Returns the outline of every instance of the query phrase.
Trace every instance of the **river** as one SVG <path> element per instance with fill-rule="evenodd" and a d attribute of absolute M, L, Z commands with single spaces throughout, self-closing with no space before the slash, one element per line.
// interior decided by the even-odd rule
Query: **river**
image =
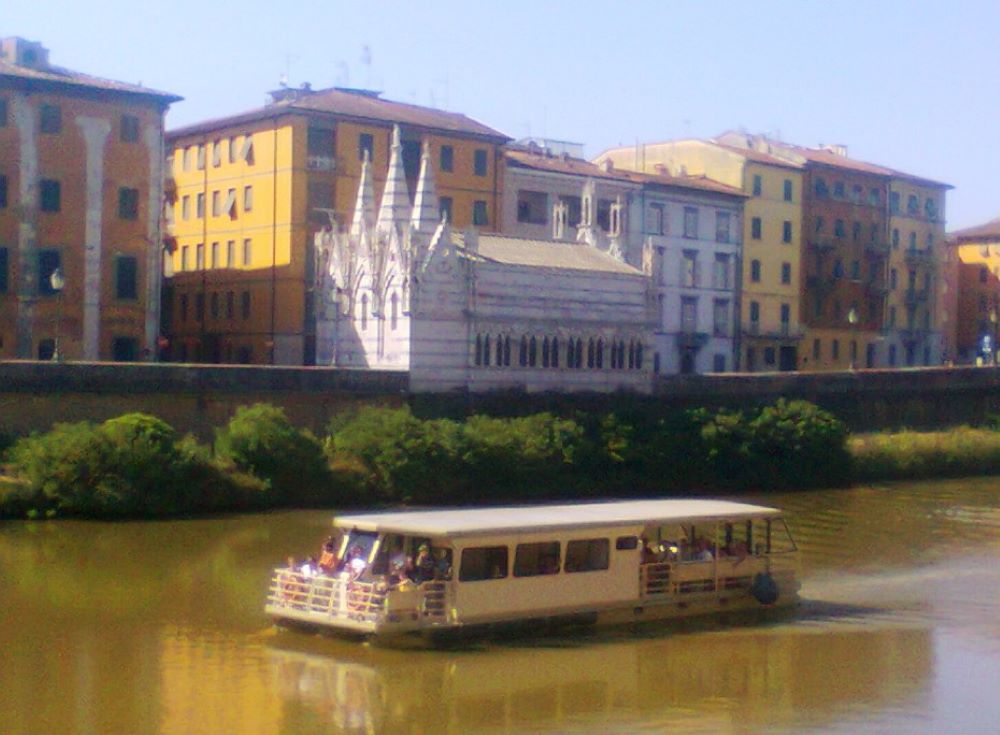
<path fill-rule="evenodd" d="M 763 496 L 751 499 L 784 508 L 802 553 L 803 604 L 790 615 L 728 626 L 715 621 L 634 631 L 610 630 L 579 636 L 497 642 L 446 651 L 398 651 L 273 629 L 261 612 L 270 569 L 288 555 L 314 553 L 328 526 L 330 514 L 313 511 L 165 522 L 101 523 L 67 521 L 0 523 L 0 730 L 7 735 L 295 733 L 635 733 L 639 732 L 772 733 L 937 733 L 998 732 L 1000 703 L 1000 479 L 978 479 Z"/>

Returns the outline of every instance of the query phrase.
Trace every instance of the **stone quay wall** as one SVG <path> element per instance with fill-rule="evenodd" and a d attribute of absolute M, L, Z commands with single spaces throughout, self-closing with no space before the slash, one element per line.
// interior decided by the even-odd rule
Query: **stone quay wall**
<path fill-rule="evenodd" d="M 476 411 L 511 415 L 547 410 L 634 408 L 659 414 L 686 408 L 737 408 L 769 403 L 781 397 L 806 399 L 832 411 L 855 431 L 907 428 L 926 429 L 981 422 L 1000 413 L 1000 368 L 970 367 L 816 373 L 794 373 L 672 376 L 656 379 L 652 395 L 624 394 L 495 392 L 410 393 L 406 371 L 293 367 L 213 366 L 12 361 L 0 363 L 0 433 L 19 435 L 50 428 L 53 423 L 84 420 L 99 421 L 136 410 L 158 415 L 180 430 L 208 439 L 214 428 L 225 424 L 239 406 L 264 401 L 283 407 L 293 422 L 322 434 L 332 416 L 348 408 L 363 405 L 399 406 L 408 403 L 421 415 L 459 415 Z"/>

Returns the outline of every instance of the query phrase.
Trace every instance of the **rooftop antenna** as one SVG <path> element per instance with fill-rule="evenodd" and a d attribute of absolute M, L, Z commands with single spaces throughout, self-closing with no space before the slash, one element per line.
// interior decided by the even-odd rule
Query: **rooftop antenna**
<path fill-rule="evenodd" d="M 280 86 L 287 87 L 290 79 L 290 68 L 293 61 L 298 60 L 297 56 L 290 53 L 285 53 L 285 69 L 279 80 Z"/>
<path fill-rule="evenodd" d="M 372 63 L 372 54 L 370 46 L 366 43 L 362 48 L 360 60 L 361 64 L 365 67 L 365 83 L 367 89 L 372 89 L 371 67 Z"/>

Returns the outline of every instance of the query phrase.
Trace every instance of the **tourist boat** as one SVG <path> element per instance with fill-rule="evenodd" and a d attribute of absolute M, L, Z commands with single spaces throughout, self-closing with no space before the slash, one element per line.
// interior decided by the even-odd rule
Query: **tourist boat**
<path fill-rule="evenodd" d="M 797 550 L 779 509 L 721 500 L 666 499 L 580 504 L 375 513 L 337 516 L 323 566 L 290 564 L 273 573 L 265 611 L 280 624 L 306 626 L 364 637 L 386 638 L 416 635 L 435 640 L 440 636 L 527 624 L 532 630 L 544 623 L 620 624 L 789 605 L 798 601 Z"/>

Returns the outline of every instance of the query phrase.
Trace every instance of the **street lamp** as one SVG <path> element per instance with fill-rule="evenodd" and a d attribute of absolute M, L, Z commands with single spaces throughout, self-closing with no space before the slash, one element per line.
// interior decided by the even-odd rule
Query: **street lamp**
<path fill-rule="evenodd" d="M 1000 352 L 998 352 L 996 342 L 997 338 L 998 312 L 997 306 L 993 306 L 990 312 L 989 317 L 991 324 L 992 337 L 993 341 L 991 347 L 990 362 L 996 364 L 1000 359 Z"/>
<path fill-rule="evenodd" d="M 857 307 L 853 306 L 849 310 L 847 316 L 847 320 L 851 327 L 850 366 L 851 371 L 856 369 L 857 353 L 856 324 L 857 325 L 859 318 Z"/>
<path fill-rule="evenodd" d="M 60 267 L 56 267 L 52 272 L 49 278 L 49 283 L 53 291 L 57 293 L 56 316 L 56 320 L 54 334 L 54 343 L 52 359 L 55 361 L 60 361 L 60 334 L 63 293 L 66 284 L 65 277 Z"/>

